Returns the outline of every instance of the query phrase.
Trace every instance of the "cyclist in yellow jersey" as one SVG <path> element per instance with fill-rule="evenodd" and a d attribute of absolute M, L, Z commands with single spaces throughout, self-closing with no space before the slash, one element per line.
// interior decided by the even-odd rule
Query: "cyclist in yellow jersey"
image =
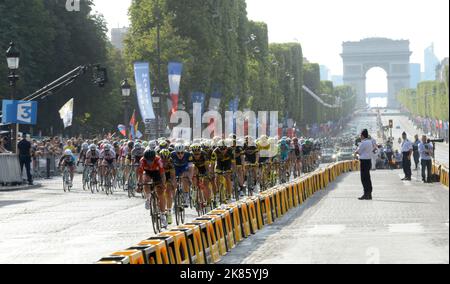
<path fill-rule="evenodd" d="M 266 135 L 262 135 L 256 142 L 259 154 L 259 176 L 261 180 L 262 178 L 262 167 L 263 165 L 267 165 L 267 172 L 271 172 L 271 167 L 270 162 L 271 164 L 270 152 L 270 148 L 271 146 Z"/>
<path fill-rule="evenodd" d="M 215 164 L 214 168 L 216 173 L 224 174 L 226 182 L 227 199 L 231 199 L 232 193 L 232 184 L 231 175 L 232 171 L 235 167 L 235 162 L 233 152 L 231 148 L 227 144 L 225 140 L 220 140 L 217 144 L 217 148 L 212 152 L 211 159 Z M 218 189 L 219 187 L 220 179 L 216 176 L 216 185 Z"/>

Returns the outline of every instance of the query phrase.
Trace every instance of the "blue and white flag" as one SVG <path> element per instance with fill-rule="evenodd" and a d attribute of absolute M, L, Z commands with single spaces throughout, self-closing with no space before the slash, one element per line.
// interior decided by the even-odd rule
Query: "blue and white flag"
<path fill-rule="evenodd" d="M 137 97 L 140 110 L 141 116 L 144 122 L 147 122 L 151 120 L 156 118 L 155 115 L 152 104 L 150 83 L 149 70 L 149 62 L 137 62 L 134 64 L 135 78 L 137 93 Z"/>
<path fill-rule="evenodd" d="M 182 63 L 172 62 L 170 62 L 168 66 L 170 94 L 172 106 L 172 113 L 176 112 L 178 109 L 179 91 L 180 89 L 181 79 L 183 67 Z"/>

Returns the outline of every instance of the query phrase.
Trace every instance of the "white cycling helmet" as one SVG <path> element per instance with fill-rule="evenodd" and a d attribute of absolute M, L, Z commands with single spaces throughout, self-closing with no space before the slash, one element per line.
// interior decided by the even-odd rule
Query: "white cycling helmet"
<path fill-rule="evenodd" d="M 89 147 L 89 149 L 93 151 L 96 150 L 97 150 L 97 146 L 95 144 L 91 144 Z"/>
<path fill-rule="evenodd" d="M 185 145 L 181 143 L 177 143 L 175 146 L 174 150 L 176 151 L 174 152 L 180 153 L 185 152 L 186 147 L 185 146 Z"/>
<path fill-rule="evenodd" d="M 67 156 L 71 156 L 72 155 L 72 151 L 68 149 L 64 151 L 64 155 Z"/>
<path fill-rule="evenodd" d="M 87 150 L 89 148 L 89 144 L 87 143 L 83 143 L 81 148 L 84 150 Z"/>
<path fill-rule="evenodd" d="M 148 149 L 149 148 L 153 150 L 156 149 L 157 145 L 157 142 L 153 140 L 154 141 L 150 141 L 148 145 Z"/>
<path fill-rule="evenodd" d="M 134 146 L 134 148 L 138 150 L 142 148 L 142 145 L 140 143 L 136 143 Z"/>

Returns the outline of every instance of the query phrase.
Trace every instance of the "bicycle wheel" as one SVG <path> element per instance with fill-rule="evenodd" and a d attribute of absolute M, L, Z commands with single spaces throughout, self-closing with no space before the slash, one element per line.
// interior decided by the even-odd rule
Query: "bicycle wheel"
<path fill-rule="evenodd" d="M 249 196 L 253 196 L 254 186 L 254 181 L 253 172 L 251 169 L 248 173 L 247 180 L 247 195 Z"/>
<path fill-rule="evenodd" d="M 64 170 L 63 175 L 63 188 L 64 192 L 67 192 L 68 190 L 68 174 L 67 170 Z"/>
<path fill-rule="evenodd" d="M 194 202 L 194 207 L 197 212 L 198 216 L 200 217 L 204 215 L 203 212 L 203 208 L 204 206 L 202 202 L 204 201 L 201 198 L 201 191 L 199 187 L 195 186 L 194 186 L 192 190 L 192 199 Z"/>
<path fill-rule="evenodd" d="M 93 168 L 90 173 L 90 185 L 91 193 L 94 194 L 96 190 L 97 191 L 98 191 L 96 179 L 96 175 L 94 173 Z"/>
<path fill-rule="evenodd" d="M 108 171 L 104 178 L 104 188 L 106 195 L 109 195 L 110 193 L 111 185 L 111 181 L 110 172 Z"/>
<path fill-rule="evenodd" d="M 233 190 L 234 198 L 237 202 L 238 201 L 240 197 L 239 194 L 239 180 L 237 175 L 236 172 L 233 176 Z"/>
<path fill-rule="evenodd" d="M 131 172 L 128 179 L 127 185 L 128 197 L 130 198 L 135 197 L 135 190 L 136 186 L 135 179 L 135 174 L 132 172 Z"/>
<path fill-rule="evenodd" d="M 150 214 L 152 221 L 153 231 L 154 229 L 155 234 L 159 234 L 161 231 L 161 223 L 160 212 L 158 204 L 158 199 L 155 193 L 152 193 L 150 197 Z"/>
<path fill-rule="evenodd" d="M 184 192 L 179 188 L 176 193 L 175 200 L 175 209 L 176 221 L 177 225 L 181 225 L 183 224 L 185 219 L 184 196 Z"/>
<path fill-rule="evenodd" d="M 86 191 L 88 189 L 89 185 L 89 171 L 87 167 L 85 167 L 83 171 L 83 178 L 82 176 L 83 182 L 83 190 Z"/>

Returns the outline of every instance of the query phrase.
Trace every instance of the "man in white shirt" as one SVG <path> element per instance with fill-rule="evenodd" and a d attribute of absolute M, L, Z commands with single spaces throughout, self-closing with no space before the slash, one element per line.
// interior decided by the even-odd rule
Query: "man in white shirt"
<path fill-rule="evenodd" d="M 421 162 L 422 168 L 422 181 L 425 183 L 430 183 L 432 182 L 431 178 L 432 168 L 433 144 L 428 142 L 427 136 L 423 134 L 422 138 L 422 142 L 418 145 L 418 151 L 420 155 Z"/>
<path fill-rule="evenodd" d="M 402 134 L 403 142 L 401 146 L 401 150 L 403 157 L 402 161 L 402 165 L 405 176 L 406 177 L 401 180 L 407 181 L 411 181 L 412 174 L 411 165 L 411 159 L 413 152 L 413 143 L 407 139 L 407 135 L 405 132 Z"/>
<path fill-rule="evenodd" d="M 368 129 L 364 129 L 361 134 L 361 142 L 358 147 L 355 153 L 359 155 L 361 166 L 361 181 L 364 188 L 364 195 L 358 200 L 372 200 L 372 192 L 373 190 L 370 173 L 372 166 L 372 156 L 375 149 L 373 143 L 372 139 L 369 139 Z"/>

